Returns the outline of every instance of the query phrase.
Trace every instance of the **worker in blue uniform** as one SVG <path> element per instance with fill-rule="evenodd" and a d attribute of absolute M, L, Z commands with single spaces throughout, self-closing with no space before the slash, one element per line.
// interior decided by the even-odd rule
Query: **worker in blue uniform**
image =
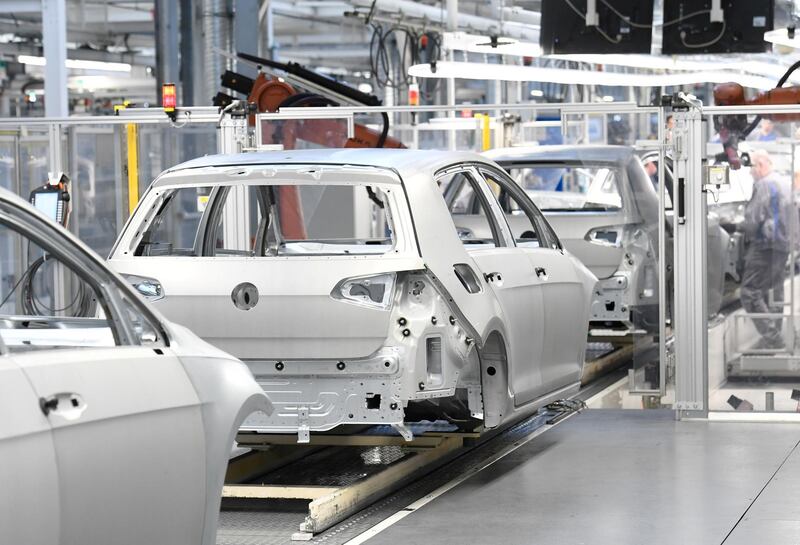
<path fill-rule="evenodd" d="M 743 225 L 747 246 L 744 262 L 744 271 L 741 289 L 741 298 L 744 309 L 749 313 L 783 313 L 784 289 L 787 261 L 791 248 L 800 233 L 797 211 L 792 201 L 790 182 L 781 179 L 774 171 L 771 158 L 767 152 L 759 150 L 751 154 L 751 172 L 754 182 L 752 197 L 745 207 L 745 219 Z M 759 349 L 785 349 L 782 331 L 782 318 L 754 318 L 753 323 L 762 337 L 755 347 Z"/>

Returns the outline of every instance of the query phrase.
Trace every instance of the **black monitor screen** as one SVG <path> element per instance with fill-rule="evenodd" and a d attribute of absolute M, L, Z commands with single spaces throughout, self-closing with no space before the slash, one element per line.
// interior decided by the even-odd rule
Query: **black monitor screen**
<path fill-rule="evenodd" d="M 764 41 L 764 33 L 773 29 L 774 3 L 770 0 L 722 0 L 721 5 L 724 15 L 724 22 L 710 22 L 710 15 L 712 0 L 664 0 L 664 19 L 662 52 L 666 54 L 721 53 L 737 52 L 754 53 L 767 51 L 770 44 Z"/>
<path fill-rule="evenodd" d="M 651 53 L 651 41 L 654 0 L 600 0 L 596 2 L 598 17 L 598 26 L 587 26 L 585 17 L 587 5 L 586 0 L 542 0 L 540 44 L 546 54 L 625 53 Z"/>

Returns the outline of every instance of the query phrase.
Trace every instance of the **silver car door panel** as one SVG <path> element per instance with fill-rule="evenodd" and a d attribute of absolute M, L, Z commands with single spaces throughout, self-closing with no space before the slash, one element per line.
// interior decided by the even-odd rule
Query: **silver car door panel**
<path fill-rule="evenodd" d="M 60 499 L 55 450 L 50 425 L 40 406 L 40 401 L 23 372 L 12 358 L 0 355 L 0 461 L 0 542 L 5 544 L 56 545 L 60 543 Z"/>
<path fill-rule="evenodd" d="M 579 381 L 585 359 L 586 341 L 586 329 L 575 328 L 576 319 L 588 327 L 589 319 L 588 302 L 597 279 L 573 257 L 560 251 L 546 248 L 531 249 L 528 254 L 532 267 L 542 281 L 541 286 L 543 296 L 545 317 L 543 335 L 548 342 L 543 343 L 541 371 L 544 391 L 551 391 Z"/>
<path fill-rule="evenodd" d="M 13 356 L 30 380 L 38 397 L 59 401 L 46 416 L 52 428 L 57 458 L 61 524 L 60 543 L 64 545 L 108 542 L 110 536 L 137 536 L 137 543 L 201 543 L 206 494 L 203 422 L 198 397 L 179 360 L 166 348 L 159 348 L 160 355 L 148 347 L 117 347 L 112 349 L 86 349 L 30 352 Z M 117 488 L 126 501 L 108 501 L 110 486 Z M 170 464 L 167 472 L 165 461 L 181 452 L 186 452 L 181 464 Z M 89 521 L 86 513 L 103 513 Z"/>
<path fill-rule="evenodd" d="M 515 405 L 520 406 L 538 397 L 543 393 L 541 372 L 544 338 L 544 328 L 545 320 L 543 295 L 541 289 L 541 281 L 536 275 L 523 249 L 506 247 L 494 249 L 476 250 L 470 252 L 484 275 L 493 275 L 486 278 L 486 283 L 496 296 L 501 304 L 505 318 L 510 372 L 510 381 L 509 386 L 514 396 Z"/>

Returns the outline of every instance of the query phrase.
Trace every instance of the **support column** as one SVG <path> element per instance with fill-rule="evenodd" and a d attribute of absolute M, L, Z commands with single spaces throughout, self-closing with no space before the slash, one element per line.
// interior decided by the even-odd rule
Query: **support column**
<path fill-rule="evenodd" d="M 44 46 L 44 56 L 46 60 L 45 75 L 45 116 L 50 117 L 65 117 L 69 116 L 68 105 L 67 74 L 66 64 L 66 0 L 42 0 L 42 31 Z"/>
<path fill-rule="evenodd" d="M 458 30 L 458 0 L 446 0 L 447 16 L 447 31 L 454 32 Z M 447 78 L 447 104 L 454 107 L 456 102 L 455 95 L 455 78 Z M 448 145 L 451 151 L 456 149 L 456 132 L 453 128 L 449 130 Z M 452 62 L 455 60 L 453 51 L 452 50 L 447 53 L 447 60 Z M 452 118 L 455 118 L 455 111 L 451 110 L 448 115 Z"/>
<path fill-rule="evenodd" d="M 234 17 L 233 28 L 234 38 L 233 40 L 235 52 L 239 52 L 248 53 L 254 55 L 259 55 L 259 0 L 234 0 Z M 254 78 L 258 75 L 256 68 L 248 63 L 237 63 L 236 70 L 237 72 L 250 78 Z"/>
<path fill-rule="evenodd" d="M 180 79 L 180 52 L 178 3 L 172 0 L 155 0 L 156 51 L 156 88 L 157 103 L 161 107 L 161 88 L 164 83 L 175 83 L 178 93 L 178 104 L 183 104 L 184 99 L 183 90 L 179 84 Z"/>
<path fill-rule="evenodd" d="M 195 91 L 196 87 L 194 78 L 195 64 L 200 58 L 196 54 L 196 40 L 194 32 L 197 27 L 192 0 L 180 0 L 180 25 L 179 29 L 180 37 L 180 60 L 179 73 L 180 89 L 178 97 L 179 103 L 185 106 L 191 106 L 196 105 Z"/>
<path fill-rule="evenodd" d="M 673 104 L 676 125 L 673 131 L 672 141 L 675 170 L 673 194 L 674 198 L 674 296 L 673 319 L 675 366 L 675 406 L 677 418 L 705 418 L 708 412 L 707 361 L 707 260 L 706 253 L 707 229 L 706 196 L 704 189 L 702 161 L 705 141 L 702 137 L 702 104 L 696 100 Z"/>

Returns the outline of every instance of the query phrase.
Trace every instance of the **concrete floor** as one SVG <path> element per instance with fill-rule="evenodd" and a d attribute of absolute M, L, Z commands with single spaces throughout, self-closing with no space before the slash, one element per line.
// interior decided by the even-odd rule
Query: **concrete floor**
<path fill-rule="evenodd" d="M 672 411 L 589 410 L 542 434 L 425 506 L 368 540 L 369 545 L 500 543 L 504 545 L 529 544 L 698 545 L 721 544 L 798 545 L 800 537 L 800 425 L 729 422 L 676 422 Z"/>

